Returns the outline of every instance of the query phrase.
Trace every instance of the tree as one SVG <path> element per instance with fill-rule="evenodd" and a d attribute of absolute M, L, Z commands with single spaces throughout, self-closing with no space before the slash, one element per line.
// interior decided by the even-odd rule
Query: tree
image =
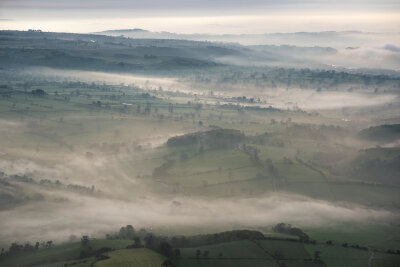
<path fill-rule="evenodd" d="M 40 89 L 34 89 L 36 90 L 32 90 L 31 93 L 32 95 L 37 96 L 42 96 L 46 95 L 46 92 L 44 90 Z"/>
<path fill-rule="evenodd" d="M 203 252 L 203 256 L 204 258 L 208 258 L 209 254 L 209 251 L 207 250 Z"/>
<path fill-rule="evenodd" d="M 119 234 L 119 237 L 123 239 L 133 239 L 135 237 L 136 233 L 136 232 L 133 226 L 132 225 L 128 225 L 125 227 L 121 227 Z"/>
<path fill-rule="evenodd" d="M 81 239 L 81 242 L 82 246 L 86 246 L 89 242 L 89 239 L 87 235 L 83 235 Z"/>
<path fill-rule="evenodd" d="M 180 257 L 181 254 L 180 249 L 176 248 L 175 250 L 174 248 L 173 254 L 174 252 L 174 257 Z"/>
<path fill-rule="evenodd" d="M 322 252 L 318 251 L 315 251 L 314 254 L 314 259 L 315 261 L 319 261 L 320 259 L 320 253 Z"/>
<path fill-rule="evenodd" d="M 137 247 L 141 247 L 142 246 L 140 238 L 136 236 L 135 238 L 134 236 L 134 245 Z"/>
<path fill-rule="evenodd" d="M 163 255 L 167 257 L 171 257 L 172 255 L 172 247 L 169 243 L 164 241 L 165 242 L 161 242 L 159 246 L 159 252 Z"/>
<path fill-rule="evenodd" d="M 202 253 L 201 254 L 201 250 L 197 249 L 195 253 L 196 258 L 199 258 Z"/>
<path fill-rule="evenodd" d="M 309 236 L 302 231 L 301 229 L 293 227 L 290 224 L 280 223 L 273 227 L 273 231 L 276 232 L 281 233 L 285 233 L 291 235 L 298 236 L 301 241 L 306 242 L 311 242 Z"/>
<path fill-rule="evenodd" d="M 204 152 L 204 146 L 202 145 L 201 144 L 198 150 L 198 153 L 201 154 L 205 153 Z"/>
<path fill-rule="evenodd" d="M 277 259 L 284 259 L 284 256 L 282 252 L 277 250 L 274 252 L 274 258 Z"/>
<path fill-rule="evenodd" d="M 173 104 L 170 104 L 168 108 L 169 113 L 172 114 L 174 110 Z"/>
<path fill-rule="evenodd" d="M 162 264 L 162 266 L 169 267 L 173 267 L 174 266 L 171 260 L 170 259 L 166 259 Z"/>
<path fill-rule="evenodd" d="M 51 241 L 47 241 L 46 243 L 46 247 L 49 248 L 52 246 L 53 242 L 54 241 L 49 240 Z"/>
<path fill-rule="evenodd" d="M 144 239 L 145 243 L 147 248 L 152 248 L 154 246 L 155 240 L 154 235 L 150 233 L 146 235 Z"/>
<path fill-rule="evenodd" d="M 147 115 L 150 114 L 151 110 L 151 103 L 147 102 L 146 105 L 145 112 Z"/>

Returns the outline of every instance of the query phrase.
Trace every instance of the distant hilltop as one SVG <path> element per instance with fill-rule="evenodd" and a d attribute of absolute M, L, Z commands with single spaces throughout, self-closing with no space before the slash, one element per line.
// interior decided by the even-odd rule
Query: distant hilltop
<path fill-rule="evenodd" d="M 385 39 L 388 44 L 394 36 L 398 37 L 399 33 L 387 34 L 384 37 L 381 33 L 354 31 L 332 31 L 310 32 L 287 32 L 248 34 L 218 34 L 196 33 L 186 34 L 163 31 L 159 32 L 151 31 L 139 28 L 131 29 L 119 29 L 95 32 L 95 34 L 114 36 L 121 36 L 132 38 L 167 39 L 176 39 L 198 41 L 225 42 L 226 43 L 237 43 L 243 45 L 284 45 L 282 44 L 301 46 L 316 46 L 341 48 L 352 47 L 359 47 L 364 46 L 366 40 L 372 44 L 378 40 Z"/>
<path fill-rule="evenodd" d="M 135 29 L 123 29 L 109 30 L 100 32 L 98 33 L 114 32 L 130 32 L 137 33 L 150 32 L 150 31 L 138 28 L 133 28 Z"/>

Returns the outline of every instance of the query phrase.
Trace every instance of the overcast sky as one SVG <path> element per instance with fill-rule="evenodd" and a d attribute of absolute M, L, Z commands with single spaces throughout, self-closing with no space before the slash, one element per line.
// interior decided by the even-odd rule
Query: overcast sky
<path fill-rule="evenodd" d="M 0 29 L 12 29 L 25 30 L 31 28 L 49 31 L 82 32 L 91 32 L 111 29 L 142 28 L 157 31 L 166 31 L 186 33 L 254 33 L 339 30 L 354 30 L 387 32 L 400 31 L 400 0 L 370 0 L 366 1 L 356 0 L 307 0 L 303 1 L 293 0 L 118 0 L 114 1 L 106 0 L 0 0 Z"/>

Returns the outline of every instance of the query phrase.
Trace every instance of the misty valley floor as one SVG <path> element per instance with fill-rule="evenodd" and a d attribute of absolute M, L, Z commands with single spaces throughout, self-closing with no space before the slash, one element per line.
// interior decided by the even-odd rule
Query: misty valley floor
<path fill-rule="evenodd" d="M 0 37 L 0 217 L 1 266 L 150 266 L 159 266 L 171 263 L 176 266 L 398 266 L 400 262 L 399 208 L 400 204 L 400 133 L 399 76 L 386 74 L 292 68 L 263 67 L 236 65 L 211 60 L 228 54 L 233 57 L 250 57 L 250 47 L 180 40 L 134 39 L 110 36 L 2 31 Z M 284 229 L 276 228 L 281 223 L 286 223 Z"/>

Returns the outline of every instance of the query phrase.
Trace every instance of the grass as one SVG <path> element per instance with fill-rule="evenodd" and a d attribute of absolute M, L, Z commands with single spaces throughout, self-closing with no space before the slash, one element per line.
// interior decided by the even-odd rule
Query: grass
<path fill-rule="evenodd" d="M 262 250 L 252 241 L 245 240 L 243 241 L 238 241 L 191 248 L 181 248 L 181 257 L 175 260 L 174 262 L 178 266 L 251 266 L 278 266 L 273 258 Z M 201 250 L 202 255 L 198 258 L 196 258 L 196 251 Z M 206 258 L 203 254 L 205 251 L 209 251 L 209 254 Z"/>
<path fill-rule="evenodd" d="M 270 255 L 274 255 L 277 252 L 282 254 L 283 258 L 287 259 L 298 260 L 308 259 L 312 258 L 309 253 L 305 250 L 303 243 L 297 242 L 292 242 L 276 240 L 261 240 L 263 241 L 259 241 L 259 243 L 264 249 L 266 252 L 267 250 Z"/>
<path fill-rule="evenodd" d="M 325 242 L 329 240 L 332 240 L 334 244 L 340 245 L 344 243 L 353 244 L 370 247 L 385 251 L 389 249 L 396 250 L 400 250 L 400 228 L 393 224 L 385 223 L 361 222 L 355 223 L 347 222 L 345 223 L 338 223 L 327 226 L 323 226 L 316 228 L 304 229 L 308 235 L 320 242 Z"/>
<path fill-rule="evenodd" d="M 177 266 L 210 266 L 214 267 L 233 266 L 284 266 L 311 266 L 319 266 L 308 259 L 312 258 L 302 243 L 285 241 L 271 240 L 261 240 L 253 242 L 254 241 L 245 240 L 198 247 L 192 248 L 185 248 L 181 249 L 181 257 L 174 259 L 174 264 Z M 202 254 L 198 257 L 195 256 L 197 250 L 200 250 Z M 280 259 L 276 258 L 278 250 L 282 258 Z M 205 258 L 204 251 L 209 251 L 209 255 Z"/>
<path fill-rule="evenodd" d="M 203 153 L 195 155 L 184 161 L 180 161 L 178 156 L 173 165 L 167 171 L 169 175 L 161 179 L 164 181 L 171 184 L 177 183 L 181 186 L 186 188 L 201 187 L 205 187 L 232 182 L 244 181 L 255 177 L 259 171 L 252 164 L 247 155 L 240 151 L 234 150 L 210 150 Z"/>
<path fill-rule="evenodd" d="M 400 205 L 400 188 L 357 183 L 347 177 L 323 176 L 329 172 L 320 167 L 321 173 L 295 160 L 296 155 L 305 162 L 314 158 L 317 152 L 343 151 L 333 143 L 301 138 L 285 136 L 286 125 L 270 124 L 270 119 L 285 120 L 288 115 L 295 121 L 316 124 L 324 122 L 341 123 L 336 120 L 310 116 L 292 111 L 280 112 L 246 111 L 246 115 L 241 115 L 234 109 L 219 109 L 216 105 L 209 109 L 204 105 L 200 113 L 184 103 L 194 100 L 192 96 L 173 96 L 174 101 L 181 101 L 182 105 L 175 106 L 173 115 L 168 113 L 168 106 L 171 99 L 165 91 L 161 99 L 145 99 L 113 86 L 107 86 L 107 91 L 84 88 L 61 88 L 51 85 L 31 87 L 45 89 L 50 95 L 44 98 L 36 97 L 22 93 L 22 89 L 15 85 L 15 89 L 21 91 L 10 98 L 0 98 L 0 120 L 21 122 L 20 126 L 0 129 L 0 148 L 8 153 L 0 159 L 12 160 L 25 158 L 32 160 L 39 165 L 50 167 L 65 163 L 66 156 L 77 155 L 83 156 L 95 143 L 101 148 L 124 143 L 118 153 L 107 148 L 100 152 L 94 151 L 94 161 L 104 155 L 110 161 L 112 168 L 98 168 L 102 180 L 96 180 L 96 188 L 112 188 L 118 183 L 121 187 L 128 186 L 135 179 L 142 179 L 144 185 L 152 188 L 158 186 L 151 177 L 152 170 L 172 157 L 176 162 L 166 171 L 170 174 L 161 178 L 164 192 L 170 194 L 173 186 L 179 184 L 177 193 L 208 197 L 211 201 L 215 197 L 247 197 L 274 191 L 272 174 L 255 166 L 246 154 L 238 150 L 228 149 L 211 150 L 199 155 L 197 146 L 172 148 L 166 146 L 152 150 L 144 148 L 153 136 L 165 136 L 206 129 L 197 123 L 201 120 L 206 125 L 218 125 L 225 128 L 238 129 L 252 135 L 264 133 L 276 134 L 273 138 L 285 141 L 283 146 L 249 144 L 260 149 L 259 158 L 263 161 L 271 159 L 280 179 L 278 189 L 319 199 L 354 202 L 374 207 L 395 209 Z M 266 240 L 261 242 L 262 250 L 250 241 L 237 242 L 182 250 L 182 258 L 178 262 L 177 266 L 276 266 L 276 262 L 270 257 L 277 251 L 281 251 L 284 257 L 296 260 L 284 262 L 286 266 L 311 265 L 301 260 L 312 257 L 315 250 L 322 250 L 322 259 L 330 266 L 365 266 L 369 256 L 368 252 L 339 246 L 344 242 L 383 249 L 399 249 L 399 228 L 391 225 L 366 225 L 352 223 L 305 230 L 320 243 L 332 239 L 336 245 L 330 246 L 320 244 L 315 246 L 292 242 Z M 3 262 L 7 266 L 17 266 L 35 264 L 46 264 L 56 266 L 73 261 L 78 258 L 82 246 L 78 243 L 70 243 L 12 257 Z M 125 264 L 141 257 L 154 258 L 151 251 L 117 250 L 110 253 L 112 265 Z M 362 159 L 375 159 L 390 160 L 399 156 L 399 150 L 375 148 L 360 152 Z M 90 241 L 94 250 L 104 247 L 122 249 L 132 242 L 124 240 L 99 240 Z M 372 266 L 389 265 L 398 261 L 398 257 L 378 252 Z M 142 113 L 147 102 L 151 102 L 165 118 L 160 120 L 153 110 L 150 116 Z M 193 259 L 196 249 L 210 250 L 208 258 Z M 71 97 L 69 102 L 57 100 L 52 94 L 56 91 Z M 93 107 L 92 101 L 102 100 L 103 107 Z M 181 151 L 189 154 L 188 160 L 180 161 Z M 120 102 L 125 101 L 134 104 L 124 110 Z M 127 98 L 109 99 L 114 94 L 122 98 L 122 93 L 127 93 Z M 293 164 L 282 163 L 284 156 L 293 160 Z M 142 114 L 136 113 L 136 106 L 141 103 Z M 77 96 L 70 94 L 79 89 L 83 95 Z M 134 150 L 139 145 L 143 146 L 143 150 Z M 224 119 L 216 119 L 221 112 Z M 47 178 L 40 173 L 36 177 Z M 220 258 L 215 258 L 220 253 L 224 255 Z M 73 153 L 67 146 L 73 146 Z M 82 266 L 94 259 L 88 259 Z M 342 161 L 347 162 L 348 158 L 344 157 Z M 36 147 L 40 148 L 39 152 L 35 152 Z M 14 102 L 16 107 L 10 110 Z M 92 181 L 86 181 L 90 187 Z M 166 189 L 165 184 L 172 185 Z M 263 176 L 257 177 L 260 172 Z"/>
<path fill-rule="evenodd" d="M 79 242 L 74 243 L 68 243 L 62 244 L 48 248 L 39 249 L 38 251 L 34 251 L 32 252 L 19 254 L 8 257 L 2 262 L 1 266 L 26 266 L 37 265 L 41 264 L 62 262 L 79 259 L 80 253 L 82 249 L 82 244 Z M 132 244 L 132 240 L 112 240 L 99 239 L 95 240 L 91 240 L 90 245 L 94 251 L 104 247 L 108 247 L 112 249 L 120 249 L 124 248 L 128 245 Z"/>
<path fill-rule="evenodd" d="M 175 262 L 176 267 L 234 267 L 232 266 L 239 267 L 278 267 L 279 265 L 273 260 L 250 259 L 210 259 L 206 260 L 202 259 L 198 260 L 194 259 L 180 259 Z"/>
<path fill-rule="evenodd" d="M 93 263 L 94 263 L 96 259 L 93 256 L 92 258 L 88 258 L 76 260 L 67 261 L 63 262 L 59 262 L 46 264 L 42 264 L 39 266 L 44 267 L 62 267 L 70 265 L 76 267 L 91 267 Z"/>
<path fill-rule="evenodd" d="M 327 266 L 338 267 L 354 267 L 363 266 L 363 267 L 367 266 L 368 261 L 370 253 L 369 252 L 351 248 L 343 248 L 339 246 L 332 246 L 321 244 L 323 245 L 305 245 L 306 250 L 308 251 L 310 255 L 314 255 L 314 251 L 321 251 L 320 256 L 321 258 Z"/>
<path fill-rule="evenodd" d="M 115 251 L 108 253 L 109 259 L 103 260 L 96 262 L 95 267 L 150 267 L 161 266 L 161 265 L 165 259 L 165 257 L 151 250 L 144 248 L 139 248 L 137 249 L 124 249 Z"/>
<path fill-rule="evenodd" d="M 251 258 L 272 259 L 272 257 L 259 248 L 254 242 L 247 240 L 242 241 L 237 241 L 206 246 L 197 247 L 193 248 L 185 248 L 181 249 L 181 257 L 186 258 L 195 258 L 196 252 L 198 250 L 202 251 L 203 254 L 205 250 L 209 252 L 208 258 L 219 258 L 218 254 L 222 253 L 222 258 L 227 258 L 231 259 L 233 258 L 237 259 L 244 258 Z M 201 260 L 205 257 L 200 256 Z"/>

